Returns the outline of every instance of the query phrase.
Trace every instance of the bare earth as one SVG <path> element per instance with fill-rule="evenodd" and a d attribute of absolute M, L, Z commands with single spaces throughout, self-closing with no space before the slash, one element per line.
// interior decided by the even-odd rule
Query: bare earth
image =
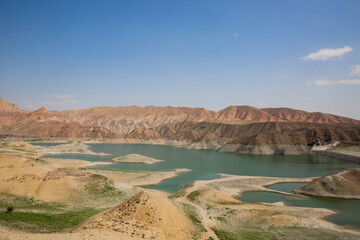
<path fill-rule="evenodd" d="M 127 163 L 138 163 L 149 164 L 153 164 L 158 162 L 162 162 L 164 160 L 160 160 L 156 159 L 141 155 L 137 154 L 128 154 L 130 155 L 122 156 L 118 157 L 113 159 L 113 161 Z"/>
<path fill-rule="evenodd" d="M 318 208 L 307 208 L 286 206 L 282 203 L 267 204 L 263 203 L 249 204 L 238 201 L 232 197 L 247 191 L 268 191 L 290 195 L 297 195 L 266 189 L 265 186 L 282 182 L 311 182 L 315 178 L 285 178 L 221 175 L 219 179 L 204 181 L 196 181 L 183 186 L 181 190 L 172 195 L 160 191 L 150 190 L 143 190 L 137 186 L 149 184 L 155 184 L 163 180 L 174 176 L 189 169 L 176 169 L 171 172 L 139 172 L 96 170 L 86 168 L 98 164 L 80 160 L 42 158 L 41 156 L 50 152 L 87 152 L 87 148 L 80 143 L 76 143 L 50 150 L 33 146 L 27 143 L 19 142 L 13 143 L 7 142 L 0 145 L 0 193 L 30 198 L 47 202 L 58 202 L 73 207 L 78 205 L 107 210 L 95 215 L 74 229 L 68 229 L 62 232 L 49 234 L 29 233 L 4 226 L 0 226 L 0 239 L 141 239 L 202 239 L 206 240 L 210 238 L 217 239 L 218 231 L 226 231 L 240 239 L 253 234 L 259 239 L 360 239 L 359 232 L 346 229 L 325 220 L 323 218 L 336 213 L 331 210 Z M 122 193 L 117 195 L 118 190 Z M 111 189 L 110 194 L 106 194 Z"/>

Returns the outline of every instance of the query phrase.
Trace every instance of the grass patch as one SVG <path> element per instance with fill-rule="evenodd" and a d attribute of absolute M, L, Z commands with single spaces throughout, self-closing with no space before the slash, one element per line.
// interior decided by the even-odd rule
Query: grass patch
<path fill-rule="evenodd" d="M 226 201 L 221 201 L 216 203 L 219 203 L 217 204 L 228 205 L 240 205 L 244 203 L 240 202 L 236 202 Z"/>
<path fill-rule="evenodd" d="M 56 211 L 66 209 L 66 205 L 64 204 L 53 202 L 45 202 L 37 200 L 30 198 L 18 196 L 8 194 L 0 193 L 0 209 L 4 209 L 11 205 L 12 206 L 13 206 L 15 210 L 19 209 L 28 210 L 37 210 L 52 211 Z"/>
<path fill-rule="evenodd" d="M 85 190 L 92 196 L 104 198 L 109 197 L 114 197 L 123 196 L 126 194 L 114 187 L 113 182 L 113 181 L 108 179 L 105 177 L 101 175 L 95 174 L 92 175 L 92 180 L 86 185 Z"/>
<path fill-rule="evenodd" d="M 67 229 L 73 228 L 77 226 L 85 220 L 101 211 L 90 208 L 75 209 L 68 206 L 67 205 L 54 202 L 44 202 L 30 198 L 22 197 L 1 193 L 0 194 L 0 224 L 10 227 L 30 232 L 41 232 L 45 233 L 54 232 L 58 232 Z M 15 207 L 11 213 L 6 213 L 8 206 Z"/>
<path fill-rule="evenodd" d="M 196 208 L 190 204 L 182 203 L 183 209 L 185 213 L 192 222 L 194 226 L 196 229 L 196 231 L 192 233 L 193 237 L 193 239 L 199 239 L 201 235 L 201 232 L 208 232 L 202 224 L 201 221 L 198 217 L 197 213 L 196 212 Z"/>
<path fill-rule="evenodd" d="M 189 188 L 193 187 L 194 183 L 192 182 L 181 186 L 181 189 L 177 192 L 169 196 L 168 198 L 171 199 L 179 198 L 185 196 L 186 190 L 188 188 Z"/>
<path fill-rule="evenodd" d="M 223 230 L 212 228 L 214 229 L 212 229 L 217 236 L 220 240 L 237 240 L 240 238 L 237 235 L 231 232 Z"/>
<path fill-rule="evenodd" d="M 200 191 L 198 190 L 191 192 L 187 197 L 189 200 L 194 201 L 195 201 L 198 196 L 200 195 Z"/>
<path fill-rule="evenodd" d="M 71 211 L 63 213 L 54 214 L 48 213 L 44 213 L 24 212 L 16 211 L 16 207 L 14 212 L 10 213 L 0 212 L 0 221 L 1 223 L 10 227 L 30 232 L 39 232 L 46 233 L 57 232 L 61 231 L 65 229 L 69 229 L 73 228 L 77 226 L 85 220 L 90 217 L 100 212 L 100 210 L 90 209 L 86 209 L 75 211 Z"/>
<path fill-rule="evenodd" d="M 215 217 L 215 219 L 223 223 L 227 223 L 227 221 L 225 217 Z"/>
<path fill-rule="evenodd" d="M 265 239 L 272 240 L 276 240 L 278 239 L 276 235 L 277 234 L 272 233 L 268 231 L 255 231 L 241 230 L 239 233 L 239 234 L 241 237 L 241 239 L 248 240 L 261 240 Z"/>
<path fill-rule="evenodd" d="M 148 171 L 132 170 L 126 170 L 116 169 L 96 168 L 79 168 L 79 170 L 101 170 L 106 171 L 121 172 L 137 173 L 155 173 L 157 172 Z"/>

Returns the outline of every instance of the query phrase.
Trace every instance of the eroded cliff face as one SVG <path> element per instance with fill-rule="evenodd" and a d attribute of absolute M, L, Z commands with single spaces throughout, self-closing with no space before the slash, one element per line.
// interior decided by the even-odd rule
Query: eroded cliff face
<path fill-rule="evenodd" d="M 360 121 L 348 118 L 322 113 L 311 113 L 304 111 L 286 108 L 269 108 L 261 109 L 249 106 L 231 106 L 218 112 L 210 111 L 203 108 L 169 107 L 159 107 L 153 106 L 141 107 L 137 106 L 121 107 L 96 107 L 79 110 L 72 110 L 60 112 L 56 111 L 49 111 L 44 108 L 34 111 L 26 111 L 21 109 L 14 104 L 1 99 L 0 104 L 0 134 L 6 135 L 39 137 L 44 138 L 64 138 L 73 139 L 78 138 L 89 139 L 116 139 L 123 142 L 136 142 L 166 144 L 198 149 L 213 149 L 232 152 L 266 154 L 295 154 L 309 152 L 309 146 L 318 141 L 325 143 L 337 141 L 353 144 L 360 144 Z"/>

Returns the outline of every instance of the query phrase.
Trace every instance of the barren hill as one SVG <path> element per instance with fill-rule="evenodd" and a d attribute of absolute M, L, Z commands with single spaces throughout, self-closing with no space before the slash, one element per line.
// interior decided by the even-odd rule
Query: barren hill
<path fill-rule="evenodd" d="M 314 180 L 299 190 L 296 190 L 296 192 L 309 195 L 325 197 L 343 198 L 352 199 L 360 199 L 360 169 L 354 168 L 353 169 L 349 169 L 331 174 Z"/>
<path fill-rule="evenodd" d="M 360 121 L 353 119 L 325 113 L 317 112 L 310 113 L 302 110 L 298 110 L 289 108 L 264 108 L 260 110 L 262 110 L 281 120 L 295 122 L 302 122 L 325 123 L 340 123 L 359 124 L 360 122 Z"/>
<path fill-rule="evenodd" d="M 260 153 L 273 153 L 279 150 L 278 146 L 292 146 L 305 147 L 314 144 L 318 139 L 322 142 L 327 143 L 338 141 L 346 142 L 352 144 L 358 144 L 360 141 L 360 125 L 348 125 L 311 123 L 299 122 L 263 122 L 244 124 L 231 124 L 208 122 L 195 123 L 187 122 L 173 124 L 167 124 L 154 129 L 162 137 L 166 139 L 177 140 L 184 140 L 211 148 L 215 148 L 222 151 L 239 152 L 254 153 L 254 146 L 268 146 L 272 148 Z M 302 152 L 307 151 L 305 148 L 296 150 Z"/>
<path fill-rule="evenodd" d="M 96 107 L 80 110 L 64 112 L 70 116 L 65 120 L 68 122 L 78 122 L 86 126 L 97 126 L 106 128 L 118 135 L 128 134 L 136 128 L 150 128 L 173 122 L 191 121 L 198 122 L 216 119 L 217 114 L 218 113 L 201 108 L 171 107 L 167 107 L 145 106 L 147 107 L 132 106 L 124 107 L 121 106 L 117 107 Z"/>
<path fill-rule="evenodd" d="M 150 190 L 146 190 L 139 193 L 129 200 L 90 220 L 90 221 L 82 227 L 88 229 L 105 229 L 120 232 L 135 237 L 146 239 L 180 239 L 190 239 L 193 228 L 191 223 L 182 211 L 172 202 L 164 194 Z"/>
<path fill-rule="evenodd" d="M 254 121 L 266 122 L 271 121 L 281 121 L 280 119 L 262 110 L 255 107 L 247 106 L 230 106 L 218 112 L 219 114 L 217 120 L 224 121 L 229 121 L 237 119 L 241 120 Z"/>
<path fill-rule="evenodd" d="M 16 104 L 9 102 L 1 98 L 0 99 L 0 113 L 1 111 L 12 112 L 23 111 L 23 110 L 19 108 Z"/>

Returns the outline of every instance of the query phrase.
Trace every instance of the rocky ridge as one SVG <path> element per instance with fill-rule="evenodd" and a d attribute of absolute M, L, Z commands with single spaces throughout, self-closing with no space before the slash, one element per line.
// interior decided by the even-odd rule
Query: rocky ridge
<path fill-rule="evenodd" d="M 337 141 L 356 145 L 360 143 L 360 121 L 344 117 L 322 113 L 311 113 L 300 110 L 285 108 L 267 108 L 261 109 L 249 106 L 230 106 L 218 112 L 207 110 L 203 108 L 140 106 L 99 107 L 77 110 L 70 110 L 61 112 L 48 110 L 44 108 L 34 111 L 26 111 L 21 109 L 14 104 L 1 99 L 0 104 L 0 135 L 48 138 L 79 139 L 120 139 L 124 142 L 142 142 L 174 145 L 196 149 L 207 148 L 230 152 L 270 154 L 276 153 L 285 154 L 295 154 L 308 152 L 311 145 L 319 141 L 325 143 Z"/>

